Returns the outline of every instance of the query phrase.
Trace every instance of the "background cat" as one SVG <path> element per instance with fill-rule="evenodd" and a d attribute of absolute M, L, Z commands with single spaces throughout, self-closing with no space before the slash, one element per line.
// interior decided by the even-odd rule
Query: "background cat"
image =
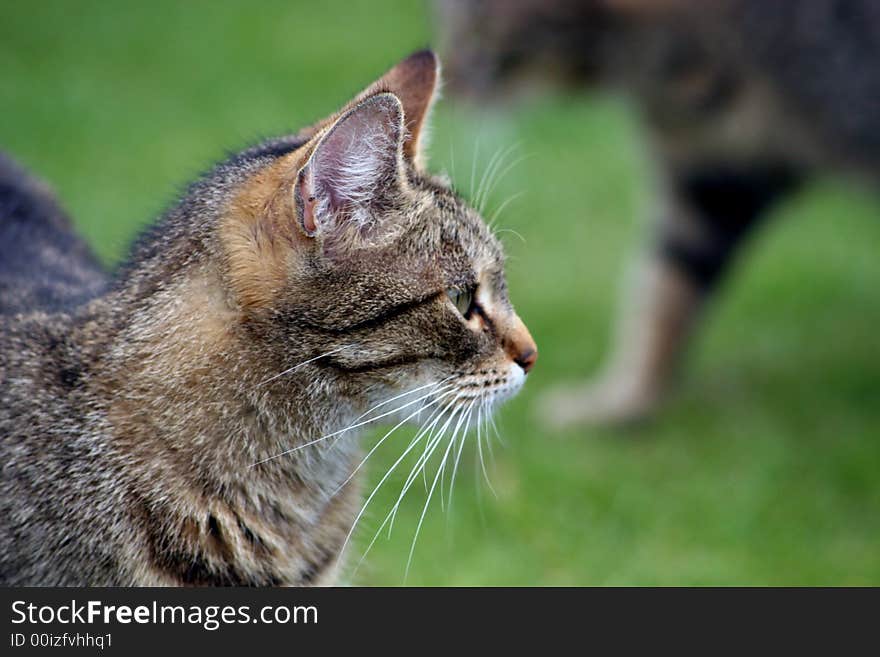
<path fill-rule="evenodd" d="M 232 156 L 206 174 L 136 244 L 128 260 L 107 286 L 100 280 L 94 258 L 70 232 L 66 219 L 41 188 L 3 161 L 0 241 L 30 255 L 2 261 L 4 315 L 0 324 L 0 581 L 17 585 L 308 585 L 334 582 L 341 552 L 362 513 L 357 476 L 365 462 L 357 445 L 358 428 L 402 412 L 405 419 L 419 419 L 423 428 L 406 449 L 423 455 L 410 480 L 439 463 L 434 483 L 459 460 L 470 421 L 489 417 L 495 404 L 517 392 L 537 356 L 536 346 L 508 300 L 501 247 L 479 217 L 439 179 L 424 172 L 419 142 L 437 83 L 438 62 L 427 50 L 403 61 L 337 113 L 295 135 L 272 140 Z M 42 286 L 15 290 L 37 271 Z"/>
<path fill-rule="evenodd" d="M 859 0 L 811 0 L 793 3 L 771 3 L 748 0 L 695 1 L 567 0 L 505 2 L 444 0 L 437 5 L 446 22 L 451 84 L 474 94 L 496 94 L 524 79 L 562 80 L 571 85 L 599 85 L 625 93 L 643 121 L 658 169 L 658 190 L 648 247 L 625 300 L 614 352 L 600 381 L 584 386 L 566 385 L 544 402 L 546 421 L 560 424 L 635 420 L 651 412 L 667 391 L 699 314 L 747 236 L 778 202 L 785 199 L 818 170 L 831 168 L 856 174 L 876 185 L 880 171 L 880 126 L 875 109 L 880 103 L 880 68 L 873 64 L 880 54 L 880 12 L 876 3 Z"/>

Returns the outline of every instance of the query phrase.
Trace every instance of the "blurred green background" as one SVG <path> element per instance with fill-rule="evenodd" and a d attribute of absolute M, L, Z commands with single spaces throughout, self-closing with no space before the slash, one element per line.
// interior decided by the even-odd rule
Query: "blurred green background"
<path fill-rule="evenodd" d="M 496 445 L 489 473 L 497 498 L 486 487 L 474 452 L 466 450 L 451 511 L 442 511 L 434 498 L 419 539 L 407 583 L 430 585 L 880 584 L 880 256 L 879 200 L 840 181 L 821 181 L 781 208 L 730 280 L 693 349 L 679 391 L 655 422 L 637 430 L 552 433 L 533 419 L 536 394 L 557 382 L 582 379 L 595 371 L 608 346 L 619 282 L 651 211 L 649 165 L 636 123 L 624 104 L 609 97 L 552 96 L 495 113 L 481 113 L 446 98 L 435 113 L 431 167 L 449 172 L 467 196 L 473 166 L 478 180 L 494 154 L 516 143 L 509 171 L 492 194 L 487 215 L 517 193 L 498 219 L 508 246 L 511 295 L 541 348 L 541 358 L 523 393 L 498 418 L 505 445 Z M 179 189 L 213 161 L 260 138 L 293 130 L 331 112 L 403 56 L 432 42 L 432 16 L 420 2 L 2 2 L 0 9 L 0 146 L 50 182 L 105 260 L 118 261 L 135 233 L 171 203 Z M 353 584 L 403 584 L 407 554 L 426 495 L 416 486 L 405 502 L 390 539 L 380 538 L 360 569 L 347 577 Z M 364 518 L 350 562 L 356 563 L 398 492 L 401 479 L 393 479 Z M 377 481 L 412 436 L 411 430 L 388 441 L 371 460 L 368 485 Z"/>

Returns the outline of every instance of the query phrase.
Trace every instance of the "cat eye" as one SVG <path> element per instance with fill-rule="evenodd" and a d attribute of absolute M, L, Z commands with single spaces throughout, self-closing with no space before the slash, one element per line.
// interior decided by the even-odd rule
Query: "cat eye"
<path fill-rule="evenodd" d="M 471 288 L 464 290 L 453 288 L 447 289 L 447 295 L 461 315 L 468 320 L 474 309 L 474 294 L 475 290 Z"/>

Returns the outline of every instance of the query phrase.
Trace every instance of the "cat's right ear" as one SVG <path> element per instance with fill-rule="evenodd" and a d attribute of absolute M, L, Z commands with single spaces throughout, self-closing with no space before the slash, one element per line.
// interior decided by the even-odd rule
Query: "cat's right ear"
<path fill-rule="evenodd" d="M 376 214 L 376 205 L 400 179 L 402 141 L 404 136 L 403 108 L 399 99 L 391 93 L 383 93 L 368 98 L 343 114 L 326 132 L 320 134 L 308 160 L 298 173 L 294 190 L 294 197 L 299 227 L 310 237 L 346 228 L 368 229 Z"/>
<path fill-rule="evenodd" d="M 390 70 L 377 82 L 373 85 L 373 89 L 386 89 L 396 95 L 401 100 L 404 110 L 406 133 L 403 146 L 404 156 L 420 168 L 424 165 L 425 135 L 427 131 L 428 116 L 436 100 L 440 77 L 440 63 L 435 53 L 429 50 L 424 50 L 412 54 Z"/>

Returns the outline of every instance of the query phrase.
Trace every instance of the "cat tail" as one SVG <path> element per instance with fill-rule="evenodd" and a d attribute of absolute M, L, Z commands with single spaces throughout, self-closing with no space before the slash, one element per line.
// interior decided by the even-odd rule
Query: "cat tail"
<path fill-rule="evenodd" d="M 108 286 L 108 275 L 84 240 L 75 234 L 69 217 L 59 205 L 48 186 L 24 170 L 6 154 L 0 151 L 0 315 L 34 311 L 61 311 L 68 310 L 97 296 Z"/>

